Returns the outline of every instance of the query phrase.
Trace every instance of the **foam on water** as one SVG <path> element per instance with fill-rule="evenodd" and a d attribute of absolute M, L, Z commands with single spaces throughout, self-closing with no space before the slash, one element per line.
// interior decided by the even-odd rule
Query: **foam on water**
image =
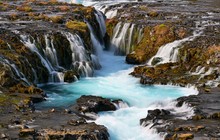
<path fill-rule="evenodd" d="M 48 101 L 41 104 L 38 106 L 45 107 L 65 107 L 70 105 L 74 103 L 76 99 L 83 95 L 92 95 L 101 96 L 106 98 L 117 99 L 121 99 L 127 103 L 128 103 L 129 107 L 124 106 L 116 111 L 104 112 L 100 113 L 98 117 L 95 122 L 106 126 L 110 134 L 110 139 L 115 140 L 158 140 L 163 138 L 147 127 L 146 128 L 139 126 L 139 120 L 146 117 L 149 109 L 161 108 L 168 109 L 172 110 L 172 113 L 176 114 L 180 114 L 180 118 L 190 117 L 193 113 L 192 108 L 190 108 L 186 105 L 181 108 L 176 108 L 175 103 L 171 100 L 184 95 L 195 94 L 198 92 L 192 88 L 183 88 L 172 86 L 161 86 L 157 85 L 153 86 L 148 86 L 139 84 L 139 79 L 133 77 L 128 74 L 133 70 L 132 66 L 124 63 L 124 58 L 120 56 L 114 56 L 112 52 L 103 52 L 101 56 L 100 56 L 102 68 L 101 70 L 95 72 L 96 77 L 82 79 L 72 84 L 51 85 L 48 87 L 44 87 L 49 94 Z"/>
<path fill-rule="evenodd" d="M 48 101 L 42 103 L 37 107 L 66 107 L 70 105 L 73 105 L 77 98 L 83 95 L 90 95 L 101 96 L 105 98 L 116 99 L 121 99 L 126 102 L 129 106 L 123 105 L 115 111 L 103 112 L 99 113 L 99 117 L 94 121 L 98 124 L 105 125 L 108 129 L 110 136 L 110 140 L 159 140 L 163 138 L 156 133 L 154 129 L 149 129 L 149 127 L 141 127 L 139 123 L 139 119 L 147 117 L 147 111 L 158 108 L 169 109 L 173 113 L 177 115 L 182 119 L 192 116 L 193 110 L 185 104 L 181 108 L 177 108 L 173 99 L 177 98 L 181 96 L 193 94 L 197 94 L 197 90 L 193 88 L 183 88 L 172 86 L 163 86 L 155 85 L 153 86 L 141 85 L 138 78 L 134 78 L 128 74 L 133 71 L 133 66 L 125 63 L 124 57 L 118 56 L 114 56 L 112 52 L 103 52 L 102 50 L 103 46 L 98 41 L 95 37 L 92 31 L 93 31 L 88 21 L 87 23 L 91 32 L 91 36 L 94 46 L 99 46 L 99 48 L 95 48 L 102 68 L 94 73 L 94 77 L 83 78 L 76 82 L 71 84 L 64 84 L 44 86 L 44 88 L 48 94 Z M 100 27 L 102 27 L 101 25 L 102 21 L 99 21 Z M 93 61 L 96 61 L 96 59 L 93 55 Z M 90 113 L 94 118 L 98 117 Z"/>

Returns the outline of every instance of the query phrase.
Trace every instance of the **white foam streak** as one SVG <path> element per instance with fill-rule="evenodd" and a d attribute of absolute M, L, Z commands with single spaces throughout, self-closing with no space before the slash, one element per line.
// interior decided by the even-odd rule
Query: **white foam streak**
<path fill-rule="evenodd" d="M 117 11 L 117 9 L 115 10 L 111 10 L 107 11 L 105 15 L 106 15 L 107 19 L 111 19 L 117 16 L 118 9 Z"/>

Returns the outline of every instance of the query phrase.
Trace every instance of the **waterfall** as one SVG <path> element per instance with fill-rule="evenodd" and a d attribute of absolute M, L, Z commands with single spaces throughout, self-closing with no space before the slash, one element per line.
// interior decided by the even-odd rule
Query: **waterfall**
<path fill-rule="evenodd" d="M 27 85 L 31 85 L 29 81 L 28 81 L 23 73 L 19 71 L 19 70 L 16 65 L 12 63 L 8 60 L 4 58 L 0 57 L 2 62 L 8 65 L 8 67 L 9 65 L 11 69 L 15 72 L 16 76 L 20 77 L 18 78 L 20 79 L 26 83 Z"/>
<path fill-rule="evenodd" d="M 113 31 L 113 36 L 111 41 L 112 45 L 115 49 L 115 54 L 118 55 L 125 55 L 130 53 L 131 51 L 132 53 L 132 48 L 133 44 L 132 39 L 133 41 L 133 37 L 135 26 L 135 24 L 127 23 L 125 23 L 119 22 L 115 27 Z"/>
<path fill-rule="evenodd" d="M 38 50 L 35 44 L 35 41 L 33 37 L 32 40 L 33 38 L 33 42 L 31 42 L 30 37 L 29 37 L 25 35 L 20 35 L 20 36 L 22 40 L 20 41 L 34 53 L 36 53 L 41 60 L 41 62 L 47 69 L 50 74 L 53 70 L 54 72 L 54 69 L 48 60 L 43 57 Z"/>
<path fill-rule="evenodd" d="M 87 20 L 86 22 L 88 27 L 90 31 L 90 35 L 93 47 L 94 47 L 96 55 L 95 54 L 91 54 L 92 61 L 94 66 L 95 66 L 95 69 L 100 69 L 101 67 L 99 60 L 97 56 L 99 56 L 100 60 L 101 58 L 101 56 L 104 48 L 105 48 L 104 44 L 100 43 L 100 42 L 95 35 L 94 30 L 91 25 Z M 99 24 L 102 35 L 101 41 L 102 40 L 104 43 L 103 38 L 105 36 L 106 30 L 104 19 L 103 15 L 101 17 L 102 19 L 101 20 L 97 20 Z"/>
<path fill-rule="evenodd" d="M 88 61 L 89 59 L 86 54 L 86 52 L 85 48 L 81 39 L 78 35 L 74 35 L 68 32 L 64 33 L 63 33 L 66 37 L 70 44 L 70 48 L 72 52 L 72 62 L 79 61 Z"/>
<path fill-rule="evenodd" d="M 50 42 L 49 37 L 48 35 L 45 35 L 45 39 L 46 49 L 44 51 L 45 54 L 53 66 L 60 67 L 58 63 L 57 54 L 57 53 L 54 47 L 53 40 L 53 38 Z"/>
<path fill-rule="evenodd" d="M 117 10 L 113 10 L 107 11 L 105 15 L 106 15 L 107 19 L 110 19 L 116 17 L 117 15 L 118 10 L 116 9 Z"/>
<path fill-rule="evenodd" d="M 205 73 L 205 67 L 199 66 L 198 66 L 195 71 L 196 72 L 192 72 L 189 74 L 194 75 L 199 75 Z"/>
<path fill-rule="evenodd" d="M 98 21 L 101 33 L 101 36 L 103 39 L 106 33 L 105 17 L 104 16 L 100 11 L 96 10 L 95 15 L 96 16 L 96 20 Z"/>
<path fill-rule="evenodd" d="M 71 49 L 72 53 L 72 63 L 73 69 L 74 69 L 79 72 L 82 77 L 94 76 L 93 75 L 94 71 L 93 66 L 89 63 L 91 63 L 90 60 L 91 60 L 88 54 L 86 54 L 86 52 L 85 48 L 81 39 L 78 35 L 74 35 L 68 32 L 63 34 L 67 35 L 66 36 L 70 44 Z"/>
<path fill-rule="evenodd" d="M 189 41 L 193 41 L 196 37 L 201 35 L 202 34 L 205 27 L 212 25 L 219 25 L 219 23 L 207 21 L 202 21 L 204 22 L 196 22 L 196 27 L 195 31 L 194 31 L 192 36 L 187 37 L 180 40 L 175 40 L 175 41 L 164 45 L 160 47 L 156 55 L 151 58 L 147 63 L 148 65 L 152 65 L 152 62 L 156 59 L 160 60 L 159 61 L 157 64 L 167 63 L 171 62 L 172 63 L 177 62 L 178 57 L 178 53 L 179 49 L 183 43 Z"/>
<path fill-rule="evenodd" d="M 160 62 L 156 64 L 168 63 L 170 62 L 172 63 L 177 62 L 178 56 L 178 51 L 182 44 L 185 42 L 194 40 L 197 36 L 201 35 L 202 32 L 197 30 L 193 33 L 193 35 L 192 36 L 185 38 L 184 38 L 180 40 L 175 40 L 175 41 L 164 45 L 160 47 L 158 51 L 155 56 L 154 56 L 149 60 L 147 64 L 150 65 L 152 65 L 152 62 L 156 59 L 160 60 Z"/>
<path fill-rule="evenodd" d="M 51 82 L 63 82 L 64 78 L 60 77 L 58 73 L 61 73 L 56 71 L 55 70 L 51 63 L 49 62 L 51 61 L 48 61 L 47 57 L 49 58 L 53 58 L 52 60 L 54 60 L 54 57 L 55 57 L 53 51 L 49 48 L 49 44 L 46 36 L 46 39 L 45 37 L 46 45 L 46 50 L 44 50 L 44 54 L 42 55 L 39 51 L 35 44 L 36 43 L 34 39 L 35 38 L 32 38 L 33 42 L 31 42 L 31 37 L 24 35 L 20 35 L 21 39 L 21 42 L 27 47 L 40 58 L 42 65 L 48 70 L 49 74 L 49 76 L 48 81 Z M 56 79 L 55 81 L 53 80 Z M 46 57 L 44 57 L 45 55 Z"/>

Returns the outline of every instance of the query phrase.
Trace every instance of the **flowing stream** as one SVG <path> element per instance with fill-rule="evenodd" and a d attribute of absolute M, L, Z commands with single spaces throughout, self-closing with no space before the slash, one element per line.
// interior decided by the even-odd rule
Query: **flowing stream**
<path fill-rule="evenodd" d="M 38 107 L 41 108 L 49 108 L 53 107 L 64 108 L 74 104 L 77 98 L 83 95 L 92 95 L 99 96 L 112 99 L 121 99 L 129 105 L 124 104 L 120 105 L 116 111 L 101 112 L 95 121 L 98 124 L 105 125 L 108 129 L 110 136 L 110 140 L 159 140 L 163 138 L 151 129 L 144 127 L 140 126 L 139 121 L 141 118 L 145 118 L 147 115 L 147 111 L 152 109 L 161 108 L 171 110 L 172 113 L 177 114 L 181 114 L 182 119 L 185 119 L 193 114 L 193 109 L 184 104 L 181 108 L 175 107 L 175 102 L 172 100 L 181 96 L 193 94 L 197 94 L 197 90 L 193 88 L 184 88 L 172 86 L 162 86 L 156 85 L 152 86 L 144 85 L 139 84 L 139 79 L 131 76 L 129 74 L 133 69 L 133 65 L 129 65 L 125 63 L 124 57 L 120 56 L 115 56 L 113 51 L 103 51 L 102 49 L 103 45 L 94 45 L 97 42 L 91 31 L 91 35 L 90 35 L 94 46 L 98 46 L 100 48 L 96 48 L 98 58 L 101 66 L 101 70 L 96 70 L 93 77 L 88 77 L 82 78 L 78 81 L 70 84 L 60 83 L 62 84 L 52 84 L 43 86 L 43 89 L 47 92 L 48 96 L 47 101 L 39 104 Z M 96 19 L 100 16 L 98 12 Z M 103 27 L 103 29 L 102 36 L 105 32 Z M 102 22 L 100 19 L 100 28 Z M 89 27 L 89 23 L 87 23 Z"/>
<path fill-rule="evenodd" d="M 74 83 L 70 84 L 49 85 L 44 87 L 47 92 L 49 96 L 48 101 L 43 103 L 38 106 L 43 107 L 66 107 L 74 103 L 76 99 L 83 95 L 93 95 L 100 96 L 113 99 L 121 99 L 127 103 L 130 107 L 123 106 L 116 111 L 105 112 L 101 112 L 95 122 L 106 126 L 110 134 L 110 139 L 113 140 L 158 140 L 163 138 L 158 135 L 151 130 L 147 128 L 141 127 L 139 124 L 139 120 L 147 116 L 147 110 L 152 109 L 159 108 L 172 109 L 174 113 L 183 113 L 184 117 L 191 116 L 193 112 L 192 109 L 187 107 L 186 105 L 180 108 L 175 108 L 174 102 L 171 102 L 171 100 L 184 95 L 195 94 L 198 92 L 192 88 L 183 88 L 171 86 L 147 86 L 139 84 L 139 79 L 131 77 L 129 74 L 133 69 L 131 65 L 125 64 L 124 57 L 118 56 L 114 56 L 112 52 L 107 52 L 103 51 L 101 55 L 99 55 L 100 62 L 102 66 L 102 70 L 95 71 L 95 76 L 88 78 L 84 78 Z"/>

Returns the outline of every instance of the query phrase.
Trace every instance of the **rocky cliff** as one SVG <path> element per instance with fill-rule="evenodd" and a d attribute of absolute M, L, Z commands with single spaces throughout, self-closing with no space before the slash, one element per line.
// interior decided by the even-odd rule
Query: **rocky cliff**
<path fill-rule="evenodd" d="M 0 11 L 1 9 L 0 20 L 1 27 L 0 34 L 0 71 L 1 75 L 0 84 L 0 90 L 4 93 L 10 92 L 11 93 L 39 94 L 43 95 L 43 92 L 34 85 L 39 84 L 52 82 L 73 82 L 81 77 L 92 76 L 95 69 L 99 69 L 100 65 L 96 58 L 98 48 L 101 47 L 105 48 L 106 34 L 104 30 L 105 26 L 101 20 L 104 21 L 104 15 L 92 7 L 85 7 L 81 5 L 63 3 L 55 1 L 10 1 L 0 3 Z"/>
<path fill-rule="evenodd" d="M 213 9 L 212 3 L 184 1 L 183 3 L 179 2 L 171 3 L 173 2 L 165 2 L 158 3 L 143 2 L 135 3 L 123 3 L 108 7 L 107 12 L 118 8 L 117 13 L 113 18 L 107 20 L 106 24 L 108 33 L 111 37 L 111 41 L 113 48 L 115 45 L 115 54 L 122 55 L 126 55 L 126 62 L 130 64 L 144 64 L 141 66 L 137 66 L 131 74 L 132 75 L 141 79 L 140 82 L 144 84 L 171 84 L 185 86 L 188 84 L 199 86 L 218 86 L 219 82 L 219 35 L 219 17 L 218 15 L 219 11 L 217 8 Z M 207 8 L 203 8 L 206 3 Z"/>
<path fill-rule="evenodd" d="M 63 82 L 74 82 L 82 77 L 93 76 L 94 70 L 101 67 L 97 59 L 98 49 L 105 49 L 105 44 L 107 36 L 104 23 L 105 17 L 102 13 L 96 10 L 92 7 L 85 7 L 79 4 L 71 4 L 59 2 L 54 0 L 46 1 L 30 0 L 24 1 L 10 0 L 10 1 L 0 1 L 0 106 L 1 118 L 0 127 L 1 139 L 9 138 L 10 139 L 100 139 L 108 139 L 108 133 L 106 127 L 92 123 L 88 123 L 84 120 L 79 125 L 77 119 L 83 119 L 77 115 L 69 114 L 62 111 L 51 111 L 52 115 L 45 110 L 43 113 L 35 112 L 35 108 L 34 103 L 42 102 L 46 96 L 43 90 L 37 87 L 37 84 L 41 84 Z M 28 124 L 34 120 L 37 126 L 39 124 L 45 129 L 32 129 Z M 65 129 L 60 127 L 70 121 L 75 121 L 75 124 L 70 123 Z M 56 117 L 65 119 L 56 121 Z"/>

